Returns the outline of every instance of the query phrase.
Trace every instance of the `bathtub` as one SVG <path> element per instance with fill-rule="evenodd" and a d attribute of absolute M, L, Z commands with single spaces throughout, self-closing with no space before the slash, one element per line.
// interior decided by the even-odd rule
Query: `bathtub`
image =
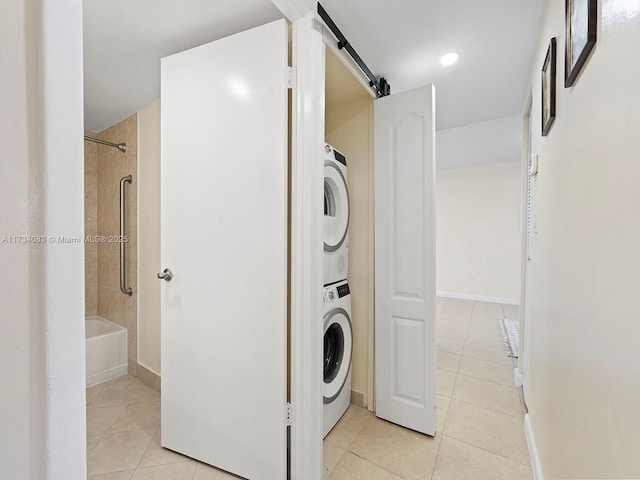
<path fill-rule="evenodd" d="M 128 368 L 127 351 L 127 330 L 120 326 L 101 317 L 94 316 L 86 318 L 85 325 L 86 351 L 86 386 L 88 387 L 127 373 Z"/>

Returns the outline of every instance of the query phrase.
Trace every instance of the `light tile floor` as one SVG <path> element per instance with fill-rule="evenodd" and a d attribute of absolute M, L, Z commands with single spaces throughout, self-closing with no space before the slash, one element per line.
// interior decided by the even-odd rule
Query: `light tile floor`
<path fill-rule="evenodd" d="M 378 419 L 365 409 L 352 406 L 324 441 L 324 477 L 333 480 L 421 479 L 454 480 L 506 480 L 533 479 L 523 427 L 523 407 L 520 390 L 513 385 L 513 359 L 506 356 L 498 323 L 498 318 L 517 316 L 517 308 L 496 304 L 437 298 L 437 340 L 438 348 L 437 393 L 437 435 L 432 438 Z M 87 389 L 87 449 L 88 479 L 95 480 L 220 480 L 239 478 L 160 447 L 160 395 L 132 377 L 125 376 Z"/>
<path fill-rule="evenodd" d="M 87 389 L 87 459 L 88 479 L 95 480 L 216 480 L 237 479 L 237 477 L 168 450 L 162 448 L 160 444 L 160 395 L 131 376 L 124 376 Z"/>
<path fill-rule="evenodd" d="M 533 478 L 523 425 L 524 408 L 520 390 L 514 386 L 514 372 L 515 360 L 506 355 L 498 320 L 504 317 L 517 319 L 518 307 L 498 304 L 451 299 L 437 297 L 437 435 L 432 438 L 397 426 L 377 418 L 366 410 L 352 406 L 324 441 L 324 477 L 333 480 L 387 479 L 488 480 L 516 480 Z"/>

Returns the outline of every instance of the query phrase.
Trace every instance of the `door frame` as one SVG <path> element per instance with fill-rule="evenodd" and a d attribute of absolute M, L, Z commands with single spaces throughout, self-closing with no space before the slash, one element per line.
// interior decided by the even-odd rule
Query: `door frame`
<path fill-rule="evenodd" d="M 323 470 L 322 459 L 323 451 L 322 420 L 323 416 L 322 371 L 323 344 L 322 303 L 323 242 L 323 197 L 324 165 L 322 159 L 324 140 L 324 109 L 325 101 L 324 82 L 325 56 L 321 33 L 317 30 L 314 13 L 309 9 L 306 15 L 294 20 L 292 25 L 293 65 L 291 172 L 291 301 L 290 305 L 291 327 L 290 337 L 291 365 L 291 402 L 294 414 L 290 434 L 291 453 L 290 474 L 292 479 L 321 480 Z"/>
<path fill-rule="evenodd" d="M 527 210 L 529 171 L 529 145 L 532 140 L 530 136 L 532 117 L 532 91 L 530 90 L 525 105 L 523 117 L 521 167 L 521 264 L 521 284 L 519 318 L 520 346 L 518 364 L 514 371 L 514 381 L 517 387 L 522 386 L 525 406 L 527 402 L 529 377 L 528 372 L 529 337 L 528 333 L 530 328 L 530 253 L 527 240 L 528 231 Z"/>

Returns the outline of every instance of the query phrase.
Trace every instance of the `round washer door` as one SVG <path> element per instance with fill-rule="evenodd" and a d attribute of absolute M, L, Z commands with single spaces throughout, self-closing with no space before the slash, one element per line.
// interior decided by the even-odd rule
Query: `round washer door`
<path fill-rule="evenodd" d="M 330 403 L 338 397 L 342 390 L 347 379 L 350 367 L 352 352 L 352 332 L 351 321 L 347 312 L 341 308 L 332 309 L 325 317 L 324 324 L 324 351 L 323 374 L 324 381 L 323 390 L 324 403 Z"/>
<path fill-rule="evenodd" d="M 349 204 L 348 191 L 346 181 L 338 166 L 329 161 L 325 162 L 324 173 L 324 247 L 325 251 L 332 252 L 340 248 L 344 242 L 348 231 L 349 221 Z"/>

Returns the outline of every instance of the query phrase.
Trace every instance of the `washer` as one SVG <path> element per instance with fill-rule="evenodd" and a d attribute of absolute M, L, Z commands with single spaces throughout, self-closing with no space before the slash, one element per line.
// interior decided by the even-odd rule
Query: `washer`
<path fill-rule="evenodd" d="M 348 282 L 342 281 L 324 288 L 323 300 L 324 348 L 323 377 L 323 401 L 324 405 L 323 418 L 323 436 L 327 435 L 346 411 L 350 403 L 351 389 L 351 363 L 353 344 L 350 291 Z"/>
<path fill-rule="evenodd" d="M 347 183 L 347 164 L 345 156 L 330 145 L 326 144 L 324 159 L 324 257 L 323 284 L 328 285 L 347 279 L 348 268 L 349 218 L 349 199 Z"/>

